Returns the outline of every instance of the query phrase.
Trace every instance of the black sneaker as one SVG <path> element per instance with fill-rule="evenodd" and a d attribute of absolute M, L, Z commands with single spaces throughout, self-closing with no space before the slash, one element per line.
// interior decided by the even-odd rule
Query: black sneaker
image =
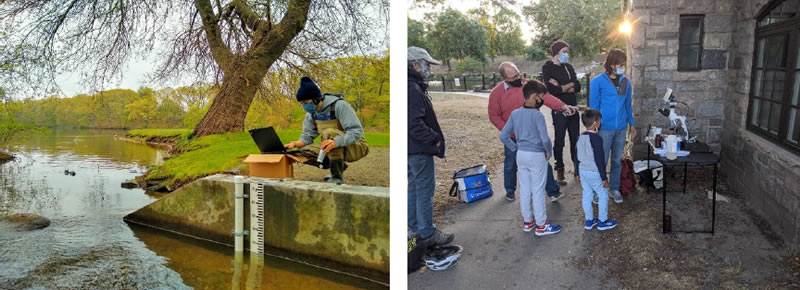
<path fill-rule="evenodd" d="M 437 229 L 429 238 L 425 239 L 428 244 L 432 246 L 440 245 L 444 245 L 448 244 L 453 241 L 455 236 L 454 234 L 450 234 L 444 233 L 440 231 Z"/>
<path fill-rule="evenodd" d="M 450 246 L 439 246 L 431 247 L 428 251 L 424 259 L 426 266 L 433 271 L 437 271 L 446 270 L 453 267 L 460 257 L 463 249 L 460 245 L 452 245 Z"/>
<path fill-rule="evenodd" d="M 550 196 L 551 202 L 555 202 L 559 200 L 560 198 L 564 197 L 565 193 L 559 191 L 556 196 Z"/>
<path fill-rule="evenodd" d="M 509 192 L 511 193 L 507 193 L 505 198 L 509 201 L 513 201 L 515 200 L 515 196 L 514 192 Z"/>

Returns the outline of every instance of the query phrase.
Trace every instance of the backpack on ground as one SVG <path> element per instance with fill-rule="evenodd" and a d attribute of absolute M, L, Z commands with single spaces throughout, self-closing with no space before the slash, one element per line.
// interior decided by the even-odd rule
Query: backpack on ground
<path fill-rule="evenodd" d="M 454 174 L 453 178 L 454 182 L 448 194 L 453 197 L 457 197 L 461 202 L 469 203 L 492 196 L 493 192 L 485 164 L 459 170 L 457 170 Z"/>
<path fill-rule="evenodd" d="M 633 166 L 633 162 L 627 158 L 621 158 L 621 165 L 620 187 L 620 191 L 622 195 L 627 196 L 632 195 L 635 190 L 636 182 Z"/>

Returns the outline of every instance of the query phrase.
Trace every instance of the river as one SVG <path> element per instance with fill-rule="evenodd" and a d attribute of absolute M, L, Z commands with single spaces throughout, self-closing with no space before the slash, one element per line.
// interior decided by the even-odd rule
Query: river
<path fill-rule="evenodd" d="M 125 223 L 124 216 L 158 199 L 162 195 L 146 193 L 141 189 L 123 189 L 119 184 L 140 174 L 149 166 L 159 164 L 167 154 L 163 149 L 118 139 L 126 131 L 116 130 L 55 130 L 49 134 L 34 137 L 14 147 L 15 161 L 0 165 L 0 216 L 16 213 L 35 213 L 49 218 L 52 223 L 45 229 L 23 232 L 0 231 L 0 288 L 89 288 L 250 289 L 344 289 L 383 288 L 382 285 L 341 273 L 336 273 L 283 259 L 269 256 L 265 257 L 235 256 L 232 248 L 186 238 Z M 65 170 L 76 174 L 65 174 Z"/>

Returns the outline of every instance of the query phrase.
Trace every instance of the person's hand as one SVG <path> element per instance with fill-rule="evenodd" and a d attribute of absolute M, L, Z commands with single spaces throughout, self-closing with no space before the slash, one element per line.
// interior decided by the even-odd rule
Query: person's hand
<path fill-rule="evenodd" d="M 547 81 L 550 83 L 554 85 L 555 86 L 559 86 L 559 84 L 555 79 L 551 78 Z"/>
<path fill-rule="evenodd" d="M 575 177 L 577 182 L 580 183 L 581 182 L 580 177 L 581 176 L 577 175 Z"/>
<path fill-rule="evenodd" d="M 607 179 L 603 181 L 602 186 L 606 188 L 610 187 L 609 186 L 609 184 L 608 179 Z"/>
<path fill-rule="evenodd" d="M 573 87 L 569 87 L 571 88 L 567 89 L 567 92 L 570 93 L 575 93 L 575 88 Z"/>
<path fill-rule="evenodd" d="M 545 158 L 548 162 L 550 158 L 550 157 L 546 152 L 545 154 Z"/>
<path fill-rule="evenodd" d="M 301 141 L 298 140 L 298 141 L 291 142 L 284 145 L 285 150 L 286 149 L 290 149 L 299 148 L 305 146 L 305 144 Z"/>
<path fill-rule="evenodd" d="M 630 126 L 630 129 L 631 139 L 635 138 L 637 134 L 637 130 L 636 132 L 635 126 Z"/>
<path fill-rule="evenodd" d="M 441 141 L 436 141 L 438 142 L 434 145 L 437 147 L 439 147 L 441 145 Z"/>
<path fill-rule="evenodd" d="M 337 146 L 334 140 L 333 139 L 329 139 L 321 142 L 321 145 L 320 145 L 323 152 L 328 153 Z"/>

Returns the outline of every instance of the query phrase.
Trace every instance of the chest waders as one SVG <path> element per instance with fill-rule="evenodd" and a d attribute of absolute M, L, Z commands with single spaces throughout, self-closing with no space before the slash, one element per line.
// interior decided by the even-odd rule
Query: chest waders
<path fill-rule="evenodd" d="M 343 173 L 347 167 L 346 162 L 355 162 L 366 156 L 369 152 L 369 147 L 363 135 L 360 140 L 344 147 L 337 147 L 326 153 L 329 160 L 331 175 L 325 178 L 326 181 L 337 182 L 343 182 Z M 335 115 L 335 104 L 338 100 L 330 104 L 331 120 L 319 120 L 314 116 L 317 131 L 320 135 L 320 145 L 323 140 L 331 139 L 344 134 L 344 130 Z M 315 143 L 309 146 L 313 152 L 319 152 L 319 144 Z"/>

